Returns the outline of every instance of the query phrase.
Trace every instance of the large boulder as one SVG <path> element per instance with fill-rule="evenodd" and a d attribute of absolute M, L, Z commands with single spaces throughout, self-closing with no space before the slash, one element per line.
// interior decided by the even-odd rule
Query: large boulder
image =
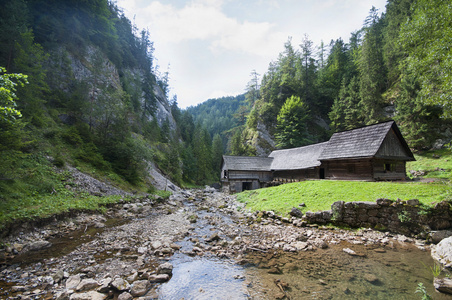
<path fill-rule="evenodd" d="M 436 245 L 432 247 L 431 254 L 434 260 L 438 261 L 440 263 L 444 266 L 448 268 L 452 268 L 452 236 L 442 240 Z"/>

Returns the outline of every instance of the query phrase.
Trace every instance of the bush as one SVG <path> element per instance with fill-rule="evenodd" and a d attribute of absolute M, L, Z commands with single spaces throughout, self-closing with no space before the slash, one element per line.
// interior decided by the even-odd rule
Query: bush
<path fill-rule="evenodd" d="M 82 144 L 84 142 L 83 141 L 76 127 L 71 126 L 71 127 L 64 131 L 61 135 L 62 139 L 67 143 L 71 145 L 77 146 Z"/>

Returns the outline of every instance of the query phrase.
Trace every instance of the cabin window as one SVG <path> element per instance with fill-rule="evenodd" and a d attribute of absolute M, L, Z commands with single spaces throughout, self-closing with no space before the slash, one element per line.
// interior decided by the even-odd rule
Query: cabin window
<path fill-rule="evenodd" d="M 355 173 L 355 165 L 348 165 L 347 168 L 347 172 L 350 173 Z"/>
<path fill-rule="evenodd" d="M 229 171 L 225 170 L 223 172 L 223 177 L 226 178 L 228 177 L 228 172 Z"/>
<path fill-rule="evenodd" d="M 394 164 L 386 163 L 385 165 L 384 163 L 384 168 L 385 172 L 392 172 L 396 171 L 396 164 Z"/>

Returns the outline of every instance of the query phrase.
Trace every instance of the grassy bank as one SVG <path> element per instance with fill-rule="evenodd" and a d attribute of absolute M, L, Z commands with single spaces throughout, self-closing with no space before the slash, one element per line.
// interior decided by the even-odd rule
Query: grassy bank
<path fill-rule="evenodd" d="M 321 180 L 317 181 L 308 181 L 286 184 L 275 187 L 243 192 L 238 195 L 238 202 L 247 203 L 246 208 L 252 211 L 261 210 L 272 210 L 279 213 L 287 214 L 292 207 L 297 207 L 302 203 L 306 204 L 302 211 L 312 211 L 329 210 L 333 202 L 340 201 L 350 202 L 353 201 L 374 201 L 379 198 L 385 198 L 393 200 L 402 199 L 402 200 L 417 199 L 423 204 L 427 205 L 431 205 L 435 202 L 452 199 L 451 185 L 443 183 L 404 183 L 382 182 L 337 181 L 332 181 Z"/>
<path fill-rule="evenodd" d="M 421 153 L 415 154 L 416 161 L 410 162 L 407 163 L 407 168 L 408 176 L 413 177 L 409 173 L 410 170 L 421 171 L 425 172 L 425 177 L 431 178 L 435 178 L 452 181 L 452 153 L 451 149 L 442 149 L 434 151 L 428 151 Z"/>

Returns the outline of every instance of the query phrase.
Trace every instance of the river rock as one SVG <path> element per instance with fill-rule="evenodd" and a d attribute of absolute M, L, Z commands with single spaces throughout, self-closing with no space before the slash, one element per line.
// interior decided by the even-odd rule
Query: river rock
<path fill-rule="evenodd" d="M 452 279 L 446 278 L 435 278 L 434 281 L 434 285 L 435 289 L 441 292 L 449 294 L 452 294 Z"/>
<path fill-rule="evenodd" d="M 71 290 L 75 290 L 75 289 L 79 284 L 81 280 L 81 278 L 79 274 L 78 274 L 71 276 L 67 279 L 66 284 L 66 289 Z"/>
<path fill-rule="evenodd" d="M 70 299 L 70 295 L 69 291 L 65 290 L 64 291 L 60 291 L 55 294 L 55 299 L 58 300 L 68 300 Z"/>
<path fill-rule="evenodd" d="M 170 278 L 171 277 L 167 274 L 156 274 L 158 275 L 152 274 L 154 275 L 149 275 L 149 281 L 155 283 L 160 283 L 167 282 Z"/>
<path fill-rule="evenodd" d="M 32 243 L 27 245 L 27 249 L 30 251 L 37 251 L 42 250 L 48 248 L 52 245 L 51 243 L 47 241 L 42 240 L 40 241 L 36 241 Z"/>
<path fill-rule="evenodd" d="M 121 278 L 115 278 L 111 284 L 111 286 L 115 289 L 119 291 L 126 291 L 130 289 L 130 284 L 125 280 Z"/>
<path fill-rule="evenodd" d="M 431 251 L 431 255 L 433 259 L 437 261 L 443 265 L 448 268 L 452 268 L 452 237 L 449 237 L 444 239 L 436 245 L 432 247 Z"/>
<path fill-rule="evenodd" d="M 375 284 L 376 284 L 380 281 L 379 280 L 375 275 L 371 274 L 365 274 L 363 277 L 364 279 L 370 283 Z"/>
<path fill-rule="evenodd" d="M 432 242 L 436 244 L 440 242 L 442 240 L 451 236 L 452 236 L 452 230 L 441 230 L 437 231 L 433 231 L 429 234 Z"/>
<path fill-rule="evenodd" d="M 103 300 L 107 298 L 107 295 L 95 291 L 91 291 L 89 292 L 72 294 L 69 299 L 72 300 Z"/>
<path fill-rule="evenodd" d="M 130 293 L 126 292 L 124 292 L 120 294 L 117 299 L 120 300 L 132 300 L 133 298 L 133 297 Z"/>
<path fill-rule="evenodd" d="M 131 289 L 131 292 L 130 292 L 133 297 L 137 297 L 145 295 L 148 290 L 150 287 L 150 282 L 147 280 L 140 280 L 134 282 Z"/>
<path fill-rule="evenodd" d="M 155 250 L 161 248 L 163 245 L 161 241 L 157 240 L 158 241 L 153 241 L 151 244 L 152 248 Z"/>
<path fill-rule="evenodd" d="M 62 270 L 58 270 L 52 277 L 54 281 L 54 282 L 59 283 L 64 277 L 64 271 Z"/>
<path fill-rule="evenodd" d="M 97 290 L 98 292 L 103 293 L 108 293 L 110 285 L 111 284 L 113 280 L 109 277 L 103 279 L 98 283 L 100 283 L 100 287 Z"/>
<path fill-rule="evenodd" d="M 158 274 L 165 274 L 172 275 L 173 265 L 171 263 L 167 262 L 166 263 L 159 265 L 158 270 Z"/>
<path fill-rule="evenodd" d="M 307 248 L 309 244 L 306 242 L 298 241 L 292 244 L 295 248 L 298 252 L 299 251 L 303 250 Z"/>
<path fill-rule="evenodd" d="M 77 292 L 91 290 L 99 287 L 99 283 L 95 280 L 90 278 L 88 278 L 81 280 L 81 282 L 77 285 L 76 290 Z"/>
<path fill-rule="evenodd" d="M 357 253 L 351 249 L 349 248 L 345 248 L 341 249 L 344 250 L 342 251 L 352 256 L 357 256 Z"/>
<path fill-rule="evenodd" d="M 217 241 L 221 239 L 218 233 L 219 232 L 217 232 L 213 233 L 207 240 L 206 238 L 206 242 L 210 242 Z"/>

